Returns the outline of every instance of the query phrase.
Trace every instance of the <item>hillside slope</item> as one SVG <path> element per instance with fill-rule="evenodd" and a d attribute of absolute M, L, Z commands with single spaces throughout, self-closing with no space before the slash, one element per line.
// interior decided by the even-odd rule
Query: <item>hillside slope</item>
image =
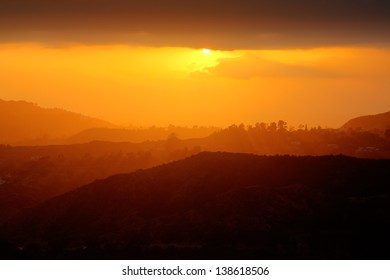
<path fill-rule="evenodd" d="M 215 153 L 202 153 L 184 160 L 129 174 L 118 175 L 98 181 L 24 211 L 1 228 L 3 244 L 8 250 L 4 258 L 65 258 L 130 259 L 222 258 L 241 259 L 285 258 L 366 259 L 389 258 L 390 232 L 389 183 L 390 160 L 357 159 L 340 156 L 304 157 L 274 156 L 270 157 L 242 154 Z"/>
<path fill-rule="evenodd" d="M 190 141 L 176 141 L 181 146 L 175 145 L 173 150 L 168 141 L 148 142 L 136 144 L 128 143 L 96 142 L 74 145 L 28 146 L 0 146 L 0 223 L 11 217 L 23 208 L 35 206 L 36 204 L 54 196 L 59 195 L 89 183 L 97 179 L 102 179 L 115 174 L 131 172 L 143 168 L 147 168 L 178 159 L 183 159 L 200 151 L 193 147 Z"/>
<path fill-rule="evenodd" d="M 34 104 L 23 101 L 5 101 L 0 99 L 0 144 L 18 144 L 34 140 L 58 138 L 72 135 L 88 128 L 101 127 L 114 127 L 114 125 L 104 121 L 59 109 L 50 109 L 42 108 Z"/>
<path fill-rule="evenodd" d="M 390 129 L 390 110 L 389 112 L 373 115 L 362 116 L 352 119 L 345 123 L 342 127 L 342 129 L 352 129 L 356 130 L 373 131 L 377 130 L 382 132 L 388 129 Z"/>

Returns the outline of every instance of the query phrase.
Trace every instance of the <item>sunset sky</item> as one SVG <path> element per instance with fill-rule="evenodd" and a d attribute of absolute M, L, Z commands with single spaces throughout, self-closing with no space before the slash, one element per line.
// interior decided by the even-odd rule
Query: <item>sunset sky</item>
<path fill-rule="evenodd" d="M 235 123 L 271 122 L 282 119 L 295 126 L 302 124 L 338 127 L 349 119 L 361 115 L 390 111 L 390 3 L 382 0 L 296 1 L 281 0 L 267 1 L 260 0 L 208 1 L 148 0 L 136 1 L 114 0 L 37 0 L 7 0 L 0 2 L 0 99 L 30 101 L 44 107 L 57 107 L 104 119 L 120 125 L 208 125 L 225 126 Z M 210 54 L 202 49 L 211 49 Z"/>

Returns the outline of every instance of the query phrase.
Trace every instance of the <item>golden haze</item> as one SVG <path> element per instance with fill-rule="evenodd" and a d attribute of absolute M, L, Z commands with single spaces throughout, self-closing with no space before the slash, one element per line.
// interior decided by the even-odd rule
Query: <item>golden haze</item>
<path fill-rule="evenodd" d="M 266 122 L 283 119 L 294 125 L 304 124 L 337 127 L 349 118 L 364 114 L 372 114 L 389 110 L 386 106 L 390 101 L 388 78 L 390 74 L 390 51 L 386 49 L 364 48 L 328 48 L 293 50 L 268 50 L 212 51 L 206 55 L 205 49 L 176 48 L 170 47 L 160 48 L 117 45 L 97 46 L 75 45 L 59 48 L 34 44 L 14 44 L 0 45 L 0 79 L 2 98 L 10 100 L 28 100 L 46 107 L 58 107 L 108 120 L 123 125 L 208 125 L 225 126 L 235 123 L 254 123 L 260 121 Z"/>

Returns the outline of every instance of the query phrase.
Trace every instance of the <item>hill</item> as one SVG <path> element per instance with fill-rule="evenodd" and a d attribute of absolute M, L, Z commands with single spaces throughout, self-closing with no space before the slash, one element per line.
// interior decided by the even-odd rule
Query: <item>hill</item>
<path fill-rule="evenodd" d="M 138 169 L 151 167 L 177 159 L 182 159 L 200 151 L 199 148 L 183 148 L 194 146 L 187 141 L 172 140 L 182 147 L 168 141 L 150 142 L 135 144 L 130 143 L 92 142 L 83 144 L 71 145 L 31 146 L 19 146 L 15 147 L 0 145 L 0 223 L 9 218 L 24 208 L 33 206 L 47 199 L 74 189 L 98 179 L 102 179 L 118 173 L 132 172 Z"/>
<path fill-rule="evenodd" d="M 44 139 L 60 138 L 72 135 L 89 128 L 98 127 L 114 127 L 114 125 L 98 119 L 85 116 L 60 109 L 50 109 L 42 108 L 34 104 L 23 101 L 5 101 L 0 99 L 0 132 L 0 144 L 22 144 L 26 142 L 37 141 Z"/>
<path fill-rule="evenodd" d="M 3 258 L 130 259 L 176 259 L 180 258 L 197 259 L 281 259 L 381 259 L 390 257 L 390 226 L 389 179 L 390 161 L 351 158 L 343 156 L 302 157 L 280 156 L 258 156 L 247 154 L 213 153 L 206 152 L 183 160 L 128 174 L 117 175 L 97 181 L 68 193 L 49 200 L 31 209 L 27 209 L 1 227 Z"/>
<path fill-rule="evenodd" d="M 264 155 L 286 154 L 304 156 L 336 155 L 341 154 L 363 158 L 390 158 L 390 139 L 370 132 L 343 131 L 324 129 L 299 130 L 289 131 L 260 125 L 255 127 L 233 126 L 214 133 L 210 137 L 182 140 L 172 136 L 163 141 L 149 141 L 141 143 L 119 142 L 106 142 L 96 141 L 82 144 L 66 145 L 34 146 L 12 146 L 0 145 L 0 223 L 11 217 L 24 208 L 34 206 L 39 203 L 54 196 L 59 195 L 91 182 L 97 179 L 102 179 L 115 174 L 131 172 L 141 168 L 148 168 L 176 160 L 180 160 L 203 151 L 220 151 L 240 153 L 250 153 Z M 143 137 L 151 134 L 141 131 L 139 135 Z"/>
<path fill-rule="evenodd" d="M 182 127 L 170 126 L 166 128 L 162 127 L 154 127 L 134 129 L 104 128 L 93 128 L 82 131 L 64 140 L 64 144 L 73 144 L 86 143 L 94 141 L 121 142 L 128 142 L 139 143 L 147 141 L 152 141 L 165 140 L 174 135 L 179 138 L 182 139 L 201 138 L 206 137 L 217 131 L 218 129 L 214 127 L 190 127 L 192 128 Z"/>
<path fill-rule="evenodd" d="M 355 130 L 374 131 L 382 132 L 382 134 L 385 130 L 390 129 L 390 110 L 389 112 L 373 115 L 362 116 L 352 119 L 345 123 L 342 127 L 342 129 L 351 129 Z"/>

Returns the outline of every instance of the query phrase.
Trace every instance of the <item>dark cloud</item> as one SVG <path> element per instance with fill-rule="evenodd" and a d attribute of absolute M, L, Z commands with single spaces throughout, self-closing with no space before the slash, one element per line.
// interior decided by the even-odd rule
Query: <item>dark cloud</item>
<path fill-rule="evenodd" d="M 314 0 L 208 0 L 142 0 L 136 1 L 122 0 L 3 0 L 0 3 L 0 42 L 39 41 L 52 44 L 68 42 L 95 44 L 128 43 L 161 46 L 180 46 L 199 47 L 207 45 L 219 49 L 314 47 L 332 45 L 359 44 L 387 44 L 390 40 L 390 1 L 376 0 L 340 0 L 336 1 Z"/>

